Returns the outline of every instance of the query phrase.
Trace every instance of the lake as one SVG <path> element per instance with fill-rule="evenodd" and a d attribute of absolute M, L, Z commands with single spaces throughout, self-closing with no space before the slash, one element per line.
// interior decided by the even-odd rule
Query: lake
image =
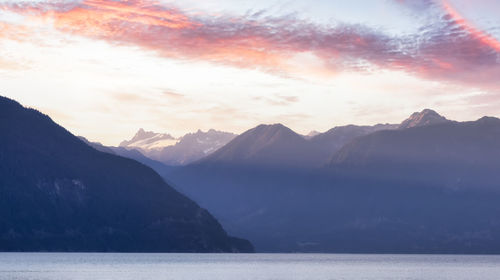
<path fill-rule="evenodd" d="M 0 280 L 65 280 L 69 279 L 116 280 L 163 279 L 243 280 L 247 279 L 264 280 L 315 280 L 340 279 L 344 280 L 379 279 L 444 279 L 448 280 L 473 279 L 500 279 L 500 256 L 427 255 L 373 255 L 339 254 L 134 254 L 68 253 L 0 253 Z"/>

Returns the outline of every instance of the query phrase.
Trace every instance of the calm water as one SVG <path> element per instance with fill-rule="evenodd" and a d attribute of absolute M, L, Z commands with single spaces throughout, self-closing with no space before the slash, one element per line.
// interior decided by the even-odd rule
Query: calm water
<path fill-rule="evenodd" d="M 449 256 L 427 255 L 353 255 L 291 254 L 101 254 L 59 253 L 0 253 L 0 280 L 52 279 L 56 280 L 77 279 L 135 280 L 142 279 L 215 279 L 219 280 L 270 279 L 280 280 L 351 279 L 447 279 L 453 280 L 468 279 L 500 279 L 500 256 Z"/>

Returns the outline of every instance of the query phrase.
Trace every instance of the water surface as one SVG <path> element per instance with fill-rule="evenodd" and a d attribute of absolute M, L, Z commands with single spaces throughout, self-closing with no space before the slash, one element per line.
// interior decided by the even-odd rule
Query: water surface
<path fill-rule="evenodd" d="M 0 253 L 0 280 L 71 280 L 87 279 L 98 280 L 183 279 L 222 280 L 325 280 L 330 279 L 334 280 L 412 279 L 436 279 L 451 280 L 472 279 L 495 280 L 500 279 L 500 256 L 417 255 L 360 255 L 338 254 L 105 254 L 83 253 Z"/>

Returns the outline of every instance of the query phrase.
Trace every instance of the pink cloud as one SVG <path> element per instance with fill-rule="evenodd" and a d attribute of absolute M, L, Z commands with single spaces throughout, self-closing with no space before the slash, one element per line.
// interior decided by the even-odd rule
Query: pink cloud
<path fill-rule="evenodd" d="M 460 15 L 447 0 L 443 0 L 443 6 L 447 14 L 450 18 L 456 25 L 461 27 L 465 29 L 471 36 L 481 43 L 490 47 L 500 53 L 500 43 L 497 39 L 483 31 L 477 28 L 469 21 Z"/>
<path fill-rule="evenodd" d="M 417 10 L 436 9 L 439 16 L 430 25 L 424 26 L 418 34 L 398 37 L 390 36 L 365 26 L 341 24 L 334 26 L 318 25 L 292 16 L 278 17 L 267 16 L 262 12 L 238 17 L 226 16 L 191 15 L 173 7 L 167 7 L 153 1 L 142 0 L 115 1 L 107 0 L 86 0 L 78 2 L 46 2 L 11 4 L 2 4 L 2 8 L 33 18 L 51 21 L 59 31 L 120 44 L 131 44 L 155 51 L 162 56 L 180 59 L 201 60 L 247 68 L 253 68 L 284 73 L 291 71 L 290 61 L 296 54 L 311 53 L 322 60 L 325 71 L 332 72 L 347 70 L 364 71 L 373 67 L 404 71 L 428 79 L 441 80 L 488 88 L 499 88 L 497 80 L 500 75 L 500 43 L 493 37 L 474 27 L 456 12 L 448 2 L 436 3 L 429 0 L 417 1 L 396 0 Z"/>

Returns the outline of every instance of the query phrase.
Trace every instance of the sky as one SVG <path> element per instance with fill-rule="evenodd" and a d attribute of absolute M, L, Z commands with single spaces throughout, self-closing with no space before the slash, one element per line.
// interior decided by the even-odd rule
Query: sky
<path fill-rule="evenodd" d="M 476 120 L 484 115 L 500 117 L 500 0 L 350 0 L 266 0 L 211 0 L 157 1 L 135 0 L 122 1 L 102 0 L 56 1 L 0 1 L 0 94 L 14 99 L 26 106 L 38 109 L 75 134 L 109 145 L 116 145 L 124 139 L 128 139 L 140 128 L 179 136 L 192 131 L 214 129 L 239 133 L 262 123 L 281 123 L 304 135 L 312 130 L 325 131 L 335 126 L 351 124 L 399 123 L 413 112 L 430 107 L 452 120 Z"/>

